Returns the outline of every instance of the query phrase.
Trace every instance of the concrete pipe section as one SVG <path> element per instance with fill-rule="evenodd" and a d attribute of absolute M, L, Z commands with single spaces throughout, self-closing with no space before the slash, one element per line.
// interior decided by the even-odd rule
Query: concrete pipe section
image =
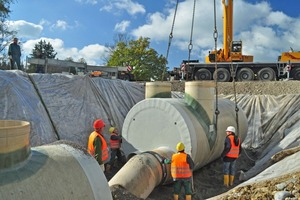
<path fill-rule="evenodd" d="M 0 120 L 0 199 L 30 199 L 35 200 L 69 199 L 112 200 L 112 196 L 106 179 L 97 162 L 85 151 L 78 146 L 67 142 L 61 142 L 33 148 L 30 148 L 29 141 L 30 126 L 29 122 L 9 120 Z"/>
<path fill-rule="evenodd" d="M 237 127 L 235 103 L 226 99 L 218 99 L 217 105 L 220 113 L 217 117 L 215 114 L 216 103 L 215 88 L 215 82 L 204 81 L 202 82 L 186 82 L 185 87 L 185 99 L 159 98 L 152 98 L 146 99 L 136 104 L 128 113 L 124 121 L 122 132 L 124 139 L 138 152 L 144 152 L 131 158 L 127 164 L 109 181 L 109 187 L 119 185 L 138 197 L 145 198 L 151 193 L 153 188 L 157 185 L 167 183 L 171 181 L 170 170 L 170 165 L 166 165 L 159 161 L 164 158 L 171 158 L 172 154 L 176 151 L 175 147 L 178 142 L 183 142 L 185 145 L 185 152 L 191 155 L 195 163 L 194 171 L 200 168 L 220 157 L 224 146 L 224 142 L 226 135 L 225 129 L 231 125 Z M 247 118 L 241 109 L 238 110 L 238 124 L 239 128 L 238 133 L 243 142 L 248 129 Z M 128 175 L 129 171 L 134 174 Z"/>
<path fill-rule="evenodd" d="M 145 94 L 145 98 L 171 98 L 171 83 L 167 82 L 148 82 L 146 83 Z"/>

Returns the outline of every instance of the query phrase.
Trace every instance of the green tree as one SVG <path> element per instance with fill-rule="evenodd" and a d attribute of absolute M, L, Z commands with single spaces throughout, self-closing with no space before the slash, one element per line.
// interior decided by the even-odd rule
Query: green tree
<path fill-rule="evenodd" d="M 0 47 L 1 59 L 4 59 L 0 62 L 3 62 L 7 57 L 7 52 L 4 51 L 5 49 L 10 43 L 9 41 L 12 41 L 13 37 L 15 37 L 16 33 L 16 31 L 10 30 L 9 27 L 8 22 L 5 20 L 8 18 L 11 11 L 10 8 L 10 4 L 14 2 L 13 0 L 1 0 L 0 3 Z"/>
<path fill-rule="evenodd" d="M 83 58 L 81 58 L 77 60 L 79 61 L 77 62 L 81 63 L 85 63 L 86 64 L 87 63 L 85 59 Z"/>
<path fill-rule="evenodd" d="M 70 61 L 74 62 L 74 59 L 72 57 L 68 57 L 64 59 L 66 60 L 64 61 Z"/>
<path fill-rule="evenodd" d="M 160 80 L 166 78 L 164 77 L 166 70 L 166 65 L 167 63 L 166 58 L 158 54 L 154 49 L 149 47 L 150 43 L 149 38 L 140 37 L 139 39 L 129 41 L 127 44 L 123 41 L 119 42 L 114 50 L 111 55 L 108 62 L 108 66 L 131 66 L 133 70 L 131 72 L 134 76 L 136 80 L 148 81 L 153 80 Z"/>
<path fill-rule="evenodd" d="M 116 48 L 118 43 L 122 42 L 126 45 L 128 45 L 130 40 L 132 40 L 130 36 L 129 36 L 125 33 L 119 33 L 115 35 L 114 35 L 113 39 L 114 43 L 112 44 L 107 44 L 105 45 L 108 53 L 103 59 L 108 63 L 108 60 L 109 62 L 111 56 L 114 52 L 114 51 Z"/>
<path fill-rule="evenodd" d="M 1 0 L 0 3 L 0 17 L 6 17 L 4 18 L 8 17 L 9 13 L 11 12 L 10 8 L 10 4 L 14 2 L 11 0 Z"/>
<path fill-rule="evenodd" d="M 45 40 L 41 40 L 36 44 L 32 50 L 32 54 L 30 56 L 33 58 L 37 58 L 44 59 L 48 58 L 53 59 L 56 57 L 57 53 L 55 53 L 54 49 L 50 42 L 46 43 L 46 41 Z M 31 64 L 26 72 L 30 73 L 39 71 L 39 69 L 42 69 L 42 66 L 33 64 Z"/>
<path fill-rule="evenodd" d="M 51 43 L 49 41 L 47 44 L 45 40 L 40 40 L 36 45 L 35 43 L 34 49 L 32 51 L 31 57 L 34 58 L 39 58 L 43 59 L 48 58 L 53 59 L 55 58 L 57 54 L 54 49 Z"/>

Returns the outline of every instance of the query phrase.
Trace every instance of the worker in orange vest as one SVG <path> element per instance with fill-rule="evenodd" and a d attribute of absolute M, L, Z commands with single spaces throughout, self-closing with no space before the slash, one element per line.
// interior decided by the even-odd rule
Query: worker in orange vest
<path fill-rule="evenodd" d="M 171 175 L 174 181 L 174 200 L 178 200 L 181 189 L 181 187 L 184 187 L 185 191 L 185 196 L 186 200 L 191 200 L 192 196 L 192 172 L 194 167 L 194 163 L 192 159 L 189 155 L 184 152 L 185 148 L 184 144 L 181 142 L 179 142 L 176 147 L 176 149 L 178 152 L 172 155 L 171 168 Z"/>
<path fill-rule="evenodd" d="M 221 157 L 223 161 L 224 184 L 224 186 L 228 187 L 233 185 L 234 181 L 235 172 L 236 160 L 239 156 L 241 152 L 241 143 L 239 137 L 234 133 L 236 132 L 235 127 L 231 126 L 227 126 L 229 127 L 225 130 L 227 135 L 225 139 L 224 148 L 223 153 L 222 151 Z"/>
<path fill-rule="evenodd" d="M 96 119 L 93 124 L 94 130 L 90 135 L 88 141 L 88 152 L 96 159 L 100 166 L 104 173 L 105 170 L 104 163 L 108 160 L 109 156 L 109 152 L 107 144 L 103 135 L 103 132 L 105 127 L 105 123 L 100 119 Z"/>
<path fill-rule="evenodd" d="M 109 162 L 106 166 L 107 173 L 108 172 L 113 168 L 116 156 L 117 156 L 119 162 L 123 164 L 125 164 L 126 160 L 125 156 L 121 149 L 122 140 L 122 136 L 120 134 L 119 136 L 118 129 L 115 127 L 110 127 L 109 131 L 110 133 L 110 141 L 111 157 Z"/>

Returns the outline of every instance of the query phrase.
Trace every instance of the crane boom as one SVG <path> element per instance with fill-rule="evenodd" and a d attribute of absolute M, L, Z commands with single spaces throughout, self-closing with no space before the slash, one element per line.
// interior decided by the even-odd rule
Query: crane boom
<path fill-rule="evenodd" d="M 217 41 L 216 18 L 214 18 L 215 26 L 214 33 L 215 45 L 215 49 L 209 52 L 209 54 L 205 59 L 205 63 L 199 62 L 199 60 L 183 60 L 181 64 L 185 70 L 174 71 L 174 77 L 184 77 L 180 75 L 186 72 L 185 76 L 187 80 L 196 80 L 200 81 L 209 80 L 216 80 L 221 82 L 236 81 L 251 81 L 258 80 L 263 81 L 282 80 L 287 79 L 300 80 L 300 51 L 296 52 L 291 48 L 291 52 L 282 52 L 276 62 L 253 62 L 253 55 L 242 55 L 242 41 L 234 40 L 233 35 L 234 35 L 233 28 L 233 0 L 221 0 L 223 12 L 223 48 L 218 49 L 216 46 Z M 216 5 L 214 0 L 214 16 L 216 16 Z M 184 67 L 188 64 L 188 70 Z"/>
<path fill-rule="evenodd" d="M 233 4 L 233 0 L 222 0 L 223 8 L 223 40 L 224 58 L 226 60 L 228 60 L 229 56 L 229 51 L 230 45 L 232 41 L 233 37 Z"/>
<path fill-rule="evenodd" d="M 215 50 L 208 53 L 210 54 L 206 57 L 206 61 L 207 63 L 214 62 L 253 62 L 253 56 L 247 55 L 242 55 L 242 41 L 233 41 L 233 0 L 220 0 L 222 1 L 223 11 L 223 49 Z"/>

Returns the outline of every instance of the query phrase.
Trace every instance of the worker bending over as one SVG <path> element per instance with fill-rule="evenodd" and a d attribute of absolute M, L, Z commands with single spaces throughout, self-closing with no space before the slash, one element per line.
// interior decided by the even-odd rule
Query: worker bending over
<path fill-rule="evenodd" d="M 103 135 L 105 124 L 102 119 L 96 119 L 93 125 L 94 129 L 94 130 L 90 135 L 88 141 L 88 152 L 96 159 L 100 166 L 104 173 L 105 170 L 104 163 L 108 160 L 109 156 L 109 152 L 107 144 Z"/>
<path fill-rule="evenodd" d="M 236 160 L 240 154 L 241 152 L 241 145 L 239 137 L 235 134 L 236 131 L 234 126 L 228 126 L 227 130 L 226 128 L 226 133 L 227 135 L 225 139 L 224 148 L 223 153 L 222 151 L 221 157 L 223 161 L 224 184 L 224 186 L 228 187 L 233 185 L 235 173 Z"/>

